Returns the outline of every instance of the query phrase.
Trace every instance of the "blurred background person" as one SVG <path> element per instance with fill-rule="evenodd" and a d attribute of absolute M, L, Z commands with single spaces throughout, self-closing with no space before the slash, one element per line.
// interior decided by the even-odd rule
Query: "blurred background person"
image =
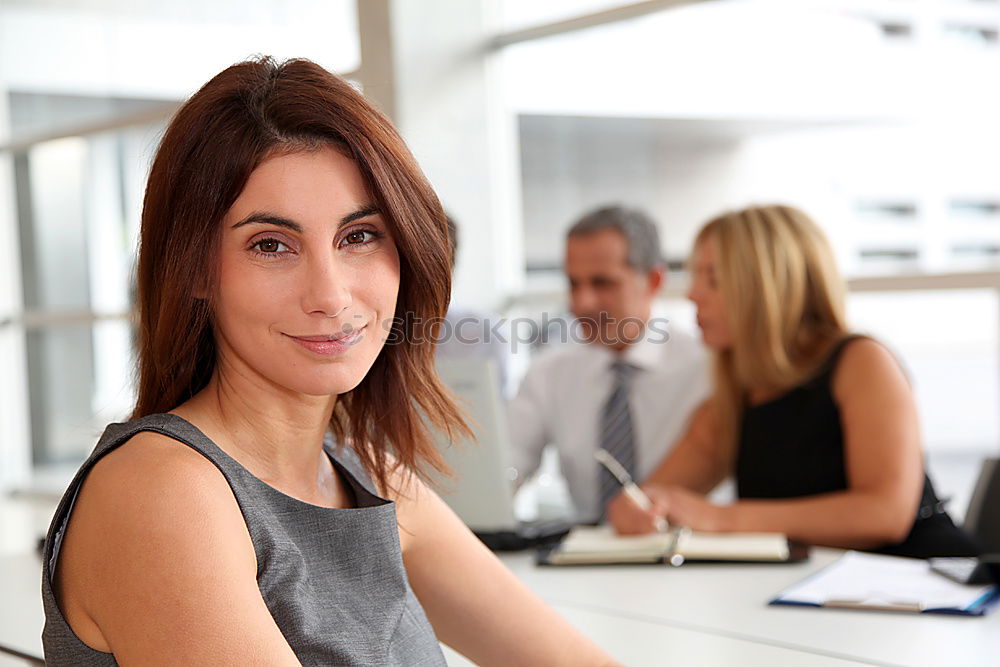
<path fill-rule="evenodd" d="M 764 206 L 727 213 L 707 223 L 698 234 L 692 254 L 690 299 L 694 302 L 704 342 L 714 353 L 714 387 L 711 399 L 702 404 L 677 447 L 645 481 L 644 488 L 654 501 L 654 510 L 643 512 L 626 498 L 617 498 L 609 510 L 609 518 L 619 532 L 638 533 L 652 531 L 652 517 L 659 512 L 678 524 L 705 531 L 780 532 L 799 542 L 918 557 L 976 555 L 976 544 L 951 521 L 924 470 L 916 408 L 908 380 L 893 355 L 878 341 L 851 333 L 844 317 L 844 289 L 826 239 L 816 224 L 801 211 L 787 206 Z M 703 496 L 729 475 L 735 476 L 739 500 L 729 505 L 713 505 Z"/>
<path fill-rule="evenodd" d="M 693 409 L 708 395 L 707 356 L 696 339 L 661 317 L 654 318 L 653 303 L 666 278 L 657 226 L 644 212 L 620 206 L 606 206 L 584 215 L 567 231 L 565 251 L 565 271 L 569 284 L 571 309 L 576 320 L 562 331 L 574 344 L 543 354 L 532 364 L 509 408 L 510 430 L 518 478 L 523 481 L 538 468 L 545 445 L 555 444 L 578 522 L 602 521 L 608 500 L 619 492 L 619 485 L 592 456 L 598 447 L 606 448 L 635 477 L 647 475 L 682 432 Z"/>

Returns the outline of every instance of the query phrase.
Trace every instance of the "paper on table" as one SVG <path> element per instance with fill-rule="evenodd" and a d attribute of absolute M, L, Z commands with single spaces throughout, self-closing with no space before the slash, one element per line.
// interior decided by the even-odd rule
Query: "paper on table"
<path fill-rule="evenodd" d="M 686 531 L 680 534 L 675 551 L 690 560 L 708 559 L 721 560 L 775 560 L 782 561 L 790 558 L 788 542 L 784 535 L 772 533 L 701 533 Z"/>
<path fill-rule="evenodd" d="M 837 561 L 816 574 L 782 592 L 774 601 L 821 605 L 847 605 L 910 609 L 916 611 L 927 609 L 944 609 L 967 610 L 991 589 L 991 585 L 971 586 L 956 583 L 930 571 L 927 561 L 922 560 L 849 551 Z"/>
<path fill-rule="evenodd" d="M 623 536 L 615 534 L 611 526 L 604 525 L 600 526 L 578 526 L 574 528 L 562 543 L 561 548 L 563 552 L 584 553 L 603 553 L 612 552 L 616 553 L 655 554 L 662 555 L 670 546 L 672 538 L 669 534 L 655 533 L 636 536 Z"/>

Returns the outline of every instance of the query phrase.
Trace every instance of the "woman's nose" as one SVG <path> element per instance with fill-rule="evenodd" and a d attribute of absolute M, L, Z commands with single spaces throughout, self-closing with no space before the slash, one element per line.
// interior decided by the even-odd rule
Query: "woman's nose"
<path fill-rule="evenodd" d="M 695 284 L 692 283 L 688 288 L 686 297 L 696 305 L 698 305 L 700 295 Z"/>
<path fill-rule="evenodd" d="M 352 297 L 347 267 L 338 266 L 336 262 L 325 256 L 321 261 L 317 261 L 312 263 L 304 278 L 302 306 L 304 311 L 309 314 L 317 314 L 332 318 L 340 314 L 352 304 Z"/>

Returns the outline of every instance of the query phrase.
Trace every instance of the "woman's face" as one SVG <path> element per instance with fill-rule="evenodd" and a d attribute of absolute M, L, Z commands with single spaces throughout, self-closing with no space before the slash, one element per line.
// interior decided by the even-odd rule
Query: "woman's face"
<path fill-rule="evenodd" d="M 341 394 L 355 387 L 369 370 L 387 338 L 395 308 L 399 284 L 399 256 L 387 224 L 375 208 L 355 163 L 333 148 L 276 155 L 262 162 L 224 218 L 219 254 L 219 278 L 214 300 L 215 330 L 221 373 L 232 372 L 296 393 L 320 396 Z"/>
<path fill-rule="evenodd" d="M 704 343 L 710 348 L 716 350 L 728 349 L 733 343 L 731 336 L 726 307 L 716 276 L 716 253 L 714 240 L 709 236 L 696 246 L 693 254 L 691 283 L 688 297 L 697 307 L 697 322 L 702 332 Z"/>

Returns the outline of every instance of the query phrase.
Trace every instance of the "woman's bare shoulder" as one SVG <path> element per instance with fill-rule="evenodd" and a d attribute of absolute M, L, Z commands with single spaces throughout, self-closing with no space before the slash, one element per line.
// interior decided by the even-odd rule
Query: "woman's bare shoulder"
<path fill-rule="evenodd" d="M 81 486 L 67 529 L 57 567 L 57 594 L 68 622 L 91 646 L 105 651 L 124 628 L 132 628 L 132 615 L 152 615 L 156 600 L 198 600 L 208 587 L 222 589 L 217 573 L 221 567 L 237 588 L 255 589 L 256 558 L 246 525 L 228 482 L 211 461 L 184 444 L 158 433 L 141 432 L 97 461 Z"/>
<path fill-rule="evenodd" d="M 70 568 L 103 562 L 110 564 L 152 560 L 166 556 L 187 553 L 193 555 L 213 541 L 212 534 L 232 544 L 243 544 L 247 531 L 233 492 L 219 469 L 199 452 L 167 436 L 152 432 L 140 432 L 96 462 L 81 486 L 68 527 L 61 564 Z"/>
<path fill-rule="evenodd" d="M 96 462 L 82 484 L 70 521 L 71 531 L 81 536 L 79 546 L 98 550 L 101 557 L 112 557 L 116 553 L 130 551 L 138 542 L 176 547 L 201 538 L 199 527 L 207 526 L 233 534 L 245 533 L 245 525 L 233 492 L 221 471 L 202 454 L 181 442 L 155 432 L 140 432 Z M 96 536 L 115 539 L 88 539 Z"/>
<path fill-rule="evenodd" d="M 234 499 L 228 483 L 220 470 L 207 458 L 196 450 L 166 435 L 149 431 L 142 431 L 100 459 L 88 474 L 81 495 L 81 502 L 86 494 L 96 502 L 111 501 L 120 509 L 127 510 L 127 500 L 140 501 L 154 505 L 170 505 L 181 500 L 180 496 L 201 502 L 216 502 Z"/>
<path fill-rule="evenodd" d="M 898 360 L 884 344 L 873 338 L 861 336 L 847 342 L 838 360 L 833 380 L 835 394 L 848 395 L 866 388 L 890 386 L 899 389 L 905 388 L 908 383 Z"/>

